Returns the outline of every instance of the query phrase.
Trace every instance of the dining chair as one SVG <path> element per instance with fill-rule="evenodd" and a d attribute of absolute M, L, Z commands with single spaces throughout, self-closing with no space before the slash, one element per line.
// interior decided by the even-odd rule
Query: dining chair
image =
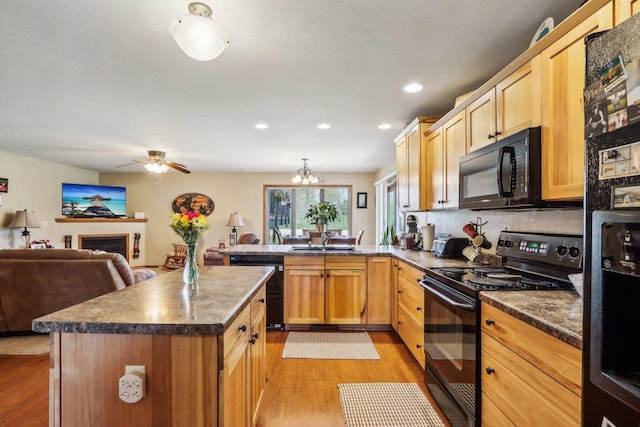
<path fill-rule="evenodd" d="M 352 245 L 356 244 L 357 237 L 339 236 L 333 236 L 328 239 L 327 244 L 335 244 L 348 245 Z"/>

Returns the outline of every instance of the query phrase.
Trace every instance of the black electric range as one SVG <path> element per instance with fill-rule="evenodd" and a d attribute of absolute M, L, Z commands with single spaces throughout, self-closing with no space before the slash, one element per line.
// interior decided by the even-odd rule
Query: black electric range
<path fill-rule="evenodd" d="M 502 257 L 503 264 L 499 266 L 479 265 L 464 267 L 448 267 L 432 268 L 425 274 L 469 296 L 477 297 L 479 291 L 500 290 L 574 290 L 568 276 L 582 271 L 583 236 L 510 232 L 501 232 L 496 248 L 496 254 Z"/>
<path fill-rule="evenodd" d="M 496 254 L 502 257 L 503 264 L 499 266 L 471 265 L 460 268 L 433 268 L 428 270 L 420 283 L 424 289 L 424 345 L 426 361 L 425 383 L 452 426 L 481 426 L 480 357 L 480 308 L 479 291 L 507 290 L 512 291 L 573 289 L 568 274 L 581 272 L 583 247 L 582 236 L 502 232 L 496 246 Z"/>

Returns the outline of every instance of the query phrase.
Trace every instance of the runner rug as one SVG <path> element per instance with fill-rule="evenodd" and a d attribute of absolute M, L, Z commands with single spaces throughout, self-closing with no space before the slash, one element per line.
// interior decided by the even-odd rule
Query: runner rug
<path fill-rule="evenodd" d="M 43 355 L 49 353 L 49 334 L 43 335 L 14 336 L 6 337 L 0 337 L 0 355 Z"/>
<path fill-rule="evenodd" d="M 282 356 L 284 358 L 329 359 L 381 359 L 367 332 L 290 332 L 286 340 Z"/>
<path fill-rule="evenodd" d="M 346 427 L 444 427 L 445 425 L 416 383 L 353 383 L 351 384 L 338 384 L 342 409 Z"/>

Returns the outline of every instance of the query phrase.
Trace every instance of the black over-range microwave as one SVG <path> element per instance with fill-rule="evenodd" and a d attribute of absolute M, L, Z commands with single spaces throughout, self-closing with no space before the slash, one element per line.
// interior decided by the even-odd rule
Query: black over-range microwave
<path fill-rule="evenodd" d="M 465 155 L 460 158 L 459 203 L 459 209 L 491 209 L 517 207 L 541 207 L 545 205 L 541 199 L 541 127 L 526 129 L 518 133 Z"/>

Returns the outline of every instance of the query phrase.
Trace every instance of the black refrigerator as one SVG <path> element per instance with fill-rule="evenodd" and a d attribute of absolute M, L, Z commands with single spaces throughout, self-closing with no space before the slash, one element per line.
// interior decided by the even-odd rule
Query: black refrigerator
<path fill-rule="evenodd" d="M 640 64 L 640 16 L 636 15 L 611 30 L 589 36 L 586 41 L 585 112 L 586 177 L 585 198 L 584 307 L 582 417 L 583 426 L 612 427 L 640 426 Z"/>

